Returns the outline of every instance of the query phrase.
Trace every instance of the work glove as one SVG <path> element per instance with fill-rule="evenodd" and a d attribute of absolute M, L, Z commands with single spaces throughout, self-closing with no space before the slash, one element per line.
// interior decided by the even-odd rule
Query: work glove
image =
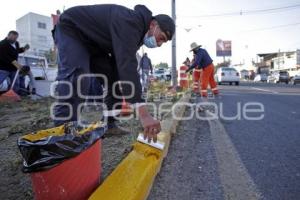
<path fill-rule="evenodd" d="M 184 72 L 187 73 L 193 69 L 191 68 L 189 68 Z"/>
<path fill-rule="evenodd" d="M 28 74 L 30 70 L 30 66 L 26 65 L 22 66 L 22 68 L 20 69 L 20 73 L 24 75 Z"/>
<path fill-rule="evenodd" d="M 25 49 L 23 50 L 28 50 L 30 47 L 29 43 L 28 45 L 27 43 L 23 48 Z"/>

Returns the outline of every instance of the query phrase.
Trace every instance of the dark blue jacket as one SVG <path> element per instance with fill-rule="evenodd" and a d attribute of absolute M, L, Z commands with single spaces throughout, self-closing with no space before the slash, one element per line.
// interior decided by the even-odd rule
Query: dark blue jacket
<path fill-rule="evenodd" d="M 197 65 L 200 69 L 204 68 L 213 63 L 213 61 L 206 50 L 201 48 L 200 48 L 197 50 L 196 57 L 194 64 L 193 62 L 190 68 L 191 69 L 195 68 Z"/>
<path fill-rule="evenodd" d="M 72 31 L 79 31 L 81 36 L 80 40 L 90 49 L 91 54 L 97 54 L 97 51 L 111 54 L 115 57 L 120 81 L 131 81 L 135 86 L 134 97 L 128 100 L 130 103 L 134 103 L 143 101 L 141 97 L 141 86 L 137 67 L 138 63 L 136 57 L 136 53 L 143 44 L 143 39 L 149 28 L 152 17 L 152 12 L 142 5 L 138 5 L 132 10 L 122 6 L 110 4 L 99 5 L 81 6 L 73 7 L 65 11 L 60 17 L 59 23 L 61 27 L 69 27 L 65 30 Z M 126 96 L 132 93 L 128 84 L 123 84 L 123 94 Z"/>

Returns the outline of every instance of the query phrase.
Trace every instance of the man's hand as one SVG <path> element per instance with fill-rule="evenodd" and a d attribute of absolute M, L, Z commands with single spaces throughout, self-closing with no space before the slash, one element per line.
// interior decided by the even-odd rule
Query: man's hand
<path fill-rule="evenodd" d="M 188 68 L 185 72 L 186 73 L 188 73 L 191 69 L 192 68 Z"/>
<path fill-rule="evenodd" d="M 159 121 L 154 119 L 148 112 L 146 108 L 146 106 L 141 106 L 138 108 L 140 119 L 140 120 L 144 129 L 144 139 L 147 139 L 148 137 L 148 142 L 151 142 L 152 138 L 155 143 L 157 140 L 157 135 L 161 130 L 161 126 Z"/>
<path fill-rule="evenodd" d="M 133 111 L 129 103 L 128 103 L 124 100 L 123 100 L 121 108 L 121 112 L 120 115 L 123 116 L 128 116 L 132 114 L 133 112 Z"/>
<path fill-rule="evenodd" d="M 29 46 L 31 45 L 27 44 L 23 47 L 25 51 L 29 49 L 31 47 Z"/>
<path fill-rule="evenodd" d="M 30 71 L 30 67 L 26 65 L 22 66 L 22 68 L 20 69 L 20 73 L 25 74 L 23 75 L 27 75 L 29 72 Z"/>
<path fill-rule="evenodd" d="M 193 70 L 192 69 L 194 68 L 189 68 L 184 72 L 186 73 L 190 73 L 192 76 Z"/>
<path fill-rule="evenodd" d="M 144 129 L 144 139 L 147 139 L 148 137 L 148 142 L 151 142 L 152 139 L 155 143 L 157 140 L 157 135 L 161 130 L 160 122 L 157 120 L 153 119 L 153 117 L 149 115 L 148 117 L 145 117 L 141 119 L 141 122 Z"/>

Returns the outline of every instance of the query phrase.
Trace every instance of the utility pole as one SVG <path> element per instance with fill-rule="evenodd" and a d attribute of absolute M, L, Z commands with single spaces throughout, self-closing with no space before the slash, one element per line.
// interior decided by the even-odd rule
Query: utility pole
<path fill-rule="evenodd" d="M 280 48 L 278 51 L 278 59 L 277 57 L 278 63 L 278 70 L 280 70 L 280 66 L 281 62 L 280 64 L 281 60 L 280 55 L 281 57 L 280 52 Z"/>
<path fill-rule="evenodd" d="M 175 31 L 174 35 L 172 39 L 172 85 L 173 87 L 177 86 L 177 79 L 176 62 L 176 9 L 175 0 L 171 0 L 172 8 L 172 17 L 174 21 L 175 25 Z"/>

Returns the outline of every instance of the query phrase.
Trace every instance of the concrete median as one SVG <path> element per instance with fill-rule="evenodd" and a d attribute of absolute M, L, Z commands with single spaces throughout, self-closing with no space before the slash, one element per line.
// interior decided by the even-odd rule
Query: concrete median
<path fill-rule="evenodd" d="M 156 176 L 160 170 L 164 157 L 167 155 L 172 133 L 176 132 L 176 128 L 179 122 L 172 117 L 161 122 L 162 130 L 158 136 L 158 140 L 165 143 L 164 151 L 162 151 L 142 143 L 138 142 L 134 143 L 132 151 L 127 156 L 96 190 L 89 198 L 91 200 L 99 200 L 103 199 L 108 200 L 142 200 L 147 198 L 154 182 Z M 177 119 L 181 117 L 184 113 L 186 105 L 182 104 L 177 106 L 173 114 L 175 114 Z M 190 95 L 186 93 L 177 103 L 185 103 L 189 101 Z"/>

